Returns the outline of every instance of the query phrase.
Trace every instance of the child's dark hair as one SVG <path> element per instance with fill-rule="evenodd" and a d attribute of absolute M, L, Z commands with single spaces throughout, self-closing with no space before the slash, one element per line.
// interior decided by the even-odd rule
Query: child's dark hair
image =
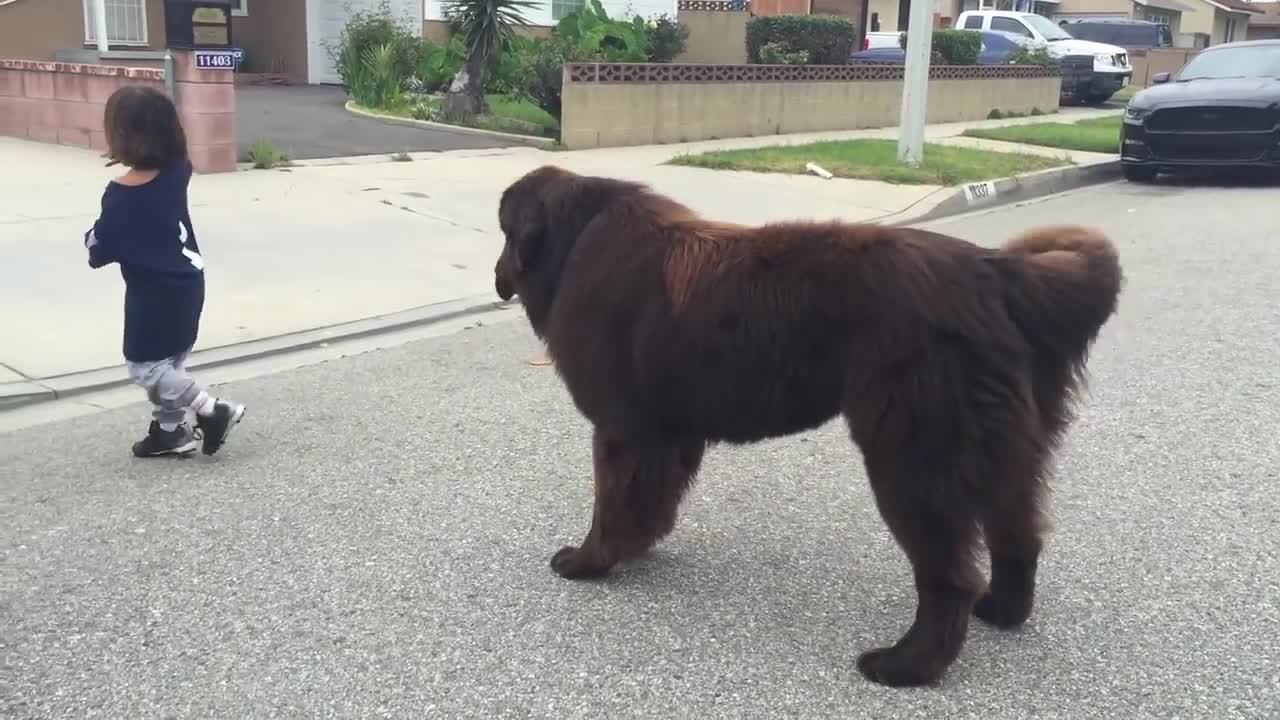
<path fill-rule="evenodd" d="M 147 86 L 131 85 L 118 89 L 107 100 L 104 113 L 104 127 L 109 156 L 112 160 L 132 168 L 143 170 L 159 170 L 187 157 L 187 140 L 174 104 L 163 92 Z"/>

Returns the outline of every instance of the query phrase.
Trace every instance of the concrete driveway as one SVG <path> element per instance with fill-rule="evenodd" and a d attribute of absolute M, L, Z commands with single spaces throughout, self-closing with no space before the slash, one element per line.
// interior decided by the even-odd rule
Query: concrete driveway
<path fill-rule="evenodd" d="M 472 133 L 394 125 L 354 115 L 345 110 L 346 92 L 338 86 L 237 86 L 237 130 L 240 160 L 246 160 L 249 147 L 260 138 L 268 138 L 291 159 L 310 159 L 387 153 L 508 147 L 524 143 Z"/>

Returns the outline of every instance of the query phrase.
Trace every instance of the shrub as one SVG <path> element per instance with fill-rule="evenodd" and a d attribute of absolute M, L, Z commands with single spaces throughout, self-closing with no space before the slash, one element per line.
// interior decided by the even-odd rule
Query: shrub
<path fill-rule="evenodd" d="M 670 63 L 685 50 L 686 42 L 690 32 L 688 27 L 682 25 L 664 14 L 644 23 L 644 28 L 648 38 L 648 61 L 656 63 Z"/>
<path fill-rule="evenodd" d="M 1057 60 L 1052 56 L 1044 46 L 1029 47 L 1022 44 L 1006 57 L 1006 62 L 1010 64 L 1025 65 L 1053 66 L 1057 64 Z"/>
<path fill-rule="evenodd" d="M 810 63 L 824 65 L 846 65 L 855 37 L 854 25 L 849 18 L 830 15 L 781 15 L 754 17 L 748 22 L 746 42 L 749 63 L 762 63 L 761 50 L 765 44 L 777 43 L 787 53 L 806 52 Z"/>
<path fill-rule="evenodd" d="M 804 65 L 809 63 L 809 54 L 807 50 L 789 51 L 783 44 L 776 42 L 769 42 L 760 47 L 760 62 L 764 64 L 777 65 Z"/>
<path fill-rule="evenodd" d="M 559 122 L 561 117 L 562 65 L 567 62 L 581 62 L 601 59 L 597 56 L 563 37 L 554 34 L 550 39 L 539 38 L 530 40 L 517 55 L 517 76 L 523 80 L 516 95 L 537 105 Z"/>
<path fill-rule="evenodd" d="M 933 30 L 932 37 L 932 56 L 944 64 L 953 65 L 976 65 L 981 49 L 982 42 L 980 33 L 969 30 L 945 29 Z M 900 46 L 905 49 L 907 42 L 907 34 L 903 32 L 900 36 Z"/>
<path fill-rule="evenodd" d="M 344 85 L 350 90 L 358 84 L 368 80 L 361 77 L 366 68 L 366 59 L 370 50 L 374 48 L 388 47 L 390 70 L 400 83 L 412 77 L 417 69 L 424 44 L 420 36 L 395 20 L 391 13 L 388 0 L 381 0 L 376 8 L 354 12 L 343 29 L 336 46 L 327 46 L 327 50 L 334 62 Z"/>
<path fill-rule="evenodd" d="M 388 43 L 365 48 L 363 53 L 358 57 L 359 63 L 354 62 L 356 55 L 352 54 L 353 60 L 348 70 L 351 74 L 351 80 L 347 90 L 355 103 L 372 108 L 384 108 L 396 104 L 402 96 L 404 84 L 407 76 L 400 74 L 396 49 L 392 44 Z"/>
<path fill-rule="evenodd" d="M 414 90 L 425 93 L 436 93 L 445 89 L 461 67 L 465 57 L 465 44 L 461 35 L 453 35 L 448 45 L 440 46 L 423 39 L 417 64 L 413 74 Z"/>
<path fill-rule="evenodd" d="M 646 62 L 649 56 L 648 39 L 644 22 L 637 17 L 633 23 L 609 18 L 599 0 L 589 0 L 584 6 L 563 17 L 553 31 L 555 36 L 574 47 L 575 51 L 600 56 L 604 62 Z"/>

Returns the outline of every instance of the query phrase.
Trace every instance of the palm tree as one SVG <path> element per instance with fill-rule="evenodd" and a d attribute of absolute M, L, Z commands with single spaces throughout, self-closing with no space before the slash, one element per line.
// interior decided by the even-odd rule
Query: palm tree
<path fill-rule="evenodd" d="M 446 0 L 444 8 L 447 16 L 456 21 L 465 39 L 466 53 L 464 63 L 449 87 L 445 101 L 445 114 L 450 117 L 474 116 L 486 110 L 484 90 L 486 73 L 513 34 L 513 27 L 529 25 L 520 11 L 538 6 L 533 0 Z"/>

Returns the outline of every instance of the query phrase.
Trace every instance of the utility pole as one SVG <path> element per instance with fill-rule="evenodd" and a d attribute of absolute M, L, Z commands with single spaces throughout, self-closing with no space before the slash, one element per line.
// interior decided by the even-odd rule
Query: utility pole
<path fill-rule="evenodd" d="M 932 0 L 911 0 L 909 14 L 905 59 L 903 93 L 900 114 L 900 129 L 898 145 L 898 161 L 913 166 L 918 166 L 923 158 L 927 93 L 932 41 Z"/>
<path fill-rule="evenodd" d="M 97 48 L 100 54 L 107 53 L 109 49 L 109 45 L 107 31 L 105 0 L 93 0 L 91 1 L 97 44 Z"/>

